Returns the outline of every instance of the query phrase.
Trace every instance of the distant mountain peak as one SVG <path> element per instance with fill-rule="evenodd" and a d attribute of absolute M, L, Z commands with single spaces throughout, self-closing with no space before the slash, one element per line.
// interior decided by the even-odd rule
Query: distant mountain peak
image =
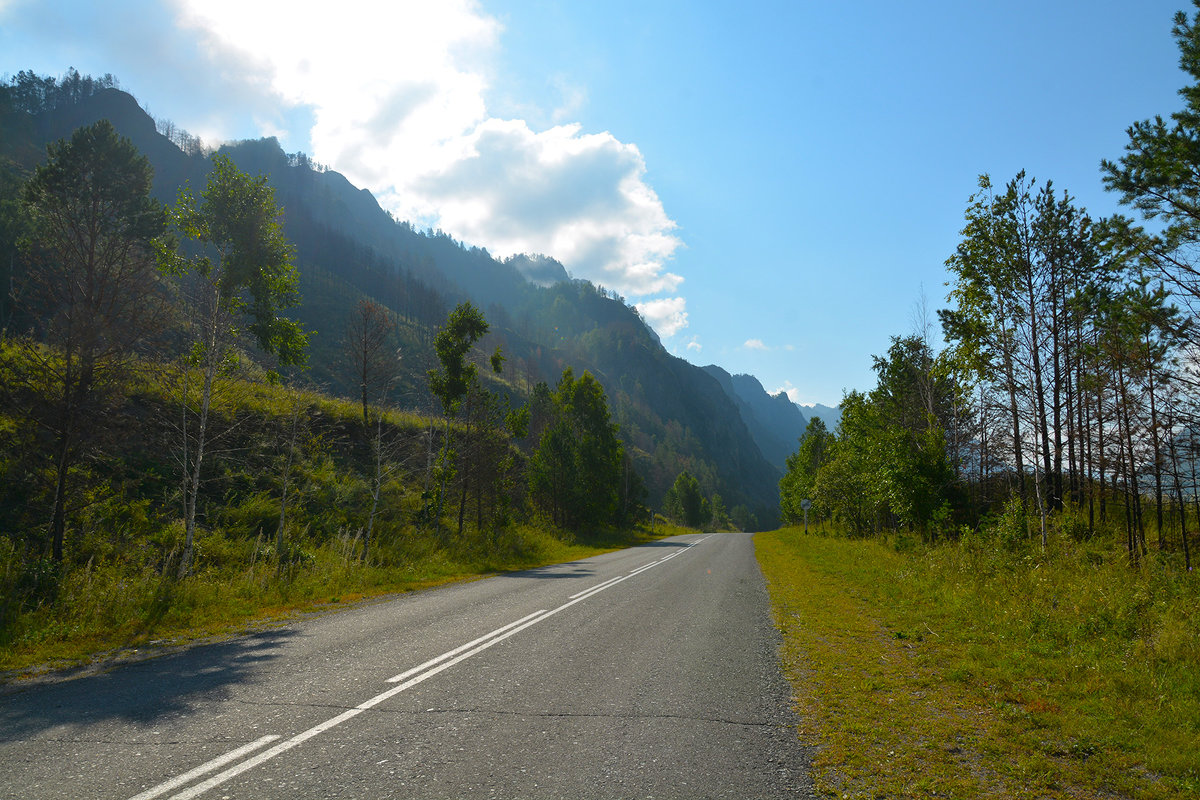
<path fill-rule="evenodd" d="M 818 403 L 811 403 L 807 404 L 795 404 L 809 417 L 816 417 L 821 419 L 830 431 L 836 430 L 841 421 L 841 411 L 840 407 L 831 407 Z"/>
<path fill-rule="evenodd" d="M 780 401 L 780 395 L 771 396 L 755 376 L 747 374 L 730 375 L 726 370 L 716 365 L 709 365 L 702 369 L 716 379 L 738 408 L 751 434 L 763 455 L 781 473 L 786 470 L 786 458 L 794 451 L 807 423 L 804 414 L 783 394 L 784 401 Z"/>
<path fill-rule="evenodd" d="M 554 258 L 540 254 L 516 254 L 505 261 L 516 269 L 531 283 L 544 288 L 562 282 L 572 280 L 565 267 Z"/>

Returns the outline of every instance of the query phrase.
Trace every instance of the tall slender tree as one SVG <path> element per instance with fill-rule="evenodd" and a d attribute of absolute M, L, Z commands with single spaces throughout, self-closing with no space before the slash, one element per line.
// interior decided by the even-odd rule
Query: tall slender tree
<path fill-rule="evenodd" d="M 342 347 L 348 358 L 348 364 L 359 389 L 364 430 L 370 434 L 369 404 L 371 399 L 379 396 L 387 383 L 393 376 L 395 365 L 394 354 L 389 344 L 395 325 L 387 309 L 372 300 L 362 299 L 358 303 L 347 325 Z"/>
<path fill-rule="evenodd" d="M 444 326 L 435 338 L 434 348 L 441 367 L 428 371 L 430 390 L 442 406 L 445 423 L 440 469 L 441 473 L 436 508 L 436 520 L 440 522 L 447 482 L 452 469 L 451 456 L 451 420 L 457 416 L 478 374 L 478 369 L 467 357 L 475 343 L 487 333 L 489 326 L 480 310 L 469 302 L 462 302 L 451 312 Z M 500 357 L 498 350 L 493 360 L 494 369 L 499 370 Z"/>
<path fill-rule="evenodd" d="M 153 172 L 148 160 L 107 121 L 76 130 L 70 140 L 49 145 L 47 162 L 38 167 L 23 193 L 34 226 L 26 248 L 31 269 L 26 299 L 35 304 L 34 315 L 51 350 L 29 349 L 54 397 L 52 403 L 35 415 L 53 434 L 54 493 L 49 525 L 52 555 L 57 562 L 63 559 L 69 479 L 82 445 L 102 423 L 101 409 L 105 394 L 126 373 L 139 346 L 157 328 L 157 255 L 166 226 L 166 212 L 149 195 Z"/>
<path fill-rule="evenodd" d="M 186 274 L 195 290 L 196 315 L 193 347 L 187 359 L 200 370 L 200 387 L 193 428 L 188 418 L 190 388 L 186 384 L 183 392 L 184 424 L 184 467 L 185 544 L 179 570 L 181 575 L 190 571 L 203 466 L 209 434 L 209 419 L 214 387 L 223 365 L 229 363 L 241 324 L 245 322 L 254 342 L 284 365 L 297 365 L 305 361 L 307 337 L 299 324 L 280 313 L 299 302 L 293 247 L 283 233 L 282 212 L 265 177 L 253 177 L 240 171 L 228 156 L 216 155 L 204 192 L 197 198 L 188 186 L 182 189 L 172 216 L 178 230 L 197 245 L 198 253 L 190 257 L 176 254 L 175 269 Z"/>

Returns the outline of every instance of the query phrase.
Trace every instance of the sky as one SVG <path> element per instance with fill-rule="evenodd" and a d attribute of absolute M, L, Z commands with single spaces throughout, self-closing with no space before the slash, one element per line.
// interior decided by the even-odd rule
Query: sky
<path fill-rule="evenodd" d="M 112 74 L 150 112 L 212 143 L 274 135 L 288 152 L 303 152 L 368 189 L 392 213 L 503 257 L 523 251 L 554 256 L 574 275 L 620 292 L 656 330 L 668 350 L 694 363 L 755 375 L 770 392 L 784 391 L 797 403 L 836 405 L 846 390 L 873 388 L 872 358 L 946 304 L 946 261 L 958 243 L 967 201 L 984 172 L 1001 186 L 1020 171 L 1069 193 L 1096 218 L 1124 210 L 1101 184 L 1099 162 L 1121 156 L 1130 123 L 1179 109 L 1178 89 L 1186 84 L 1171 31 L 1174 12 L 1192 8 L 1183 0 L 800 0 L 742 3 L 642 0 L 341 0 L 337 4 L 248 0 L 0 0 L 0 72 Z"/>

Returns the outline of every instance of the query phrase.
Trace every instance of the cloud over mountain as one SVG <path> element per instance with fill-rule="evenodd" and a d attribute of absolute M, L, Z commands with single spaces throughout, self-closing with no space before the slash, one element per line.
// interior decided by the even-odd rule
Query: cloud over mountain
<path fill-rule="evenodd" d="M 281 103 L 311 110 L 311 155 L 371 189 L 396 215 L 440 229 L 502 257 L 521 252 L 545 253 L 561 261 L 574 274 L 638 298 L 676 291 L 683 279 L 665 268 L 680 242 L 656 192 L 645 182 L 645 163 L 638 148 L 607 133 L 585 133 L 578 124 L 560 124 L 540 131 L 521 120 L 491 117 L 484 98 L 502 27 L 466 0 L 383 4 L 349 0 L 322 14 L 284 13 L 269 5 L 219 0 L 179 0 L 182 23 L 200 33 L 213 53 L 238 54 L 244 63 L 251 63 Z M 647 319 L 666 337 L 687 324 L 681 297 L 652 301 Z"/>
<path fill-rule="evenodd" d="M 668 338 L 688 326 L 685 298 L 680 297 L 658 299 L 637 303 L 635 307 L 645 320 L 662 336 Z"/>

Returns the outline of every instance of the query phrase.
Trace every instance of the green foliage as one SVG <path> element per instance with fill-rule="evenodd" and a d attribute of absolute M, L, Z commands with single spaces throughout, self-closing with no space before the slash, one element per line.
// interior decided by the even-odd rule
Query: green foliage
<path fill-rule="evenodd" d="M 85 446 L 98 439 L 105 426 L 106 406 L 126 375 L 139 347 L 157 330 L 159 304 L 155 255 L 166 227 L 165 211 L 149 197 L 152 175 L 150 164 L 127 139 L 118 136 L 107 119 L 77 130 L 70 139 L 49 145 L 47 161 L 36 169 L 21 194 L 29 219 L 28 235 L 22 243 L 29 270 L 20 292 L 25 311 L 36 324 L 30 332 L 53 349 L 38 348 L 32 338 L 24 340 L 29 371 L 14 374 L 13 393 L 5 397 L 32 423 L 53 432 L 54 441 L 48 447 L 55 485 L 48 525 L 50 550 L 55 561 L 63 560 L 67 509 L 73 489 L 72 478 Z M 14 395 L 29 394 L 35 385 L 45 402 L 25 406 Z"/>
<path fill-rule="evenodd" d="M 785 521 L 794 524 L 806 518 L 801 502 L 807 498 L 811 503 L 816 494 L 816 484 L 818 473 L 831 457 L 834 438 L 820 418 L 814 416 L 809 420 L 804 435 L 799 441 L 799 449 L 786 460 L 787 471 L 780 482 L 780 497 L 781 513 Z M 822 509 L 815 509 L 816 514 L 820 513 Z"/>
<path fill-rule="evenodd" d="M 664 499 L 664 510 L 669 517 L 690 528 L 700 529 L 708 523 L 711 516 L 710 508 L 697 479 L 685 470 L 681 472 Z"/>
<path fill-rule="evenodd" d="M 263 176 L 253 177 L 239 170 L 227 155 L 215 154 L 207 185 L 198 200 L 189 188 L 181 189 L 173 215 L 175 224 L 182 234 L 203 246 L 201 253 L 187 262 L 171 254 L 167 265 L 177 271 L 193 270 L 210 284 L 216 296 L 216 305 L 222 312 L 250 318 L 249 330 L 263 351 L 277 356 L 281 365 L 303 364 L 308 338 L 298 323 L 279 313 L 299 303 L 298 276 L 294 262 L 294 248 L 283 233 L 281 210 L 276 203 L 272 187 Z"/>
<path fill-rule="evenodd" d="M 132 256 L 152 253 L 151 242 L 166 230 L 165 210 L 149 196 L 153 172 L 147 158 L 139 153 L 129 140 L 118 135 L 109 120 L 104 120 L 77 130 L 69 140 L 49 145 L 46 162 L 37 168 L 24 189 L 24 199 L 31 212 L 33 227 L 30 246 L 47 252 L 67 270 L 118 269 Z"/>
<path fill-rule="evenodd" d="M 1200 182 L 1194 166 L 1200 162 L 1200 24 L 1200 14 L 1189 21 L 1187 14 L 1181 11 L 1175 15 L 1173 31 L 1180 54 L 1179 66 L 1194 82 L 1179 91 L 1184 100 L 1184 107 L 1174 112 L 1165 121 L 1161 116 L 1136 122 L 1129 128 L 1124 156 L 1117 162 L 1105 160 L 1101 165 L 1106 188 L 1120 193 L 1122 202 L 1133 206 L 1147 218 L 1161 221 L 1165 226 L 1161 236 L 1141 238 L 1165 273 L 1175 278 L 1188 294 L 1196 294 L 1195 274 L 1184 259 L 1172 265 L 1170 254 L 1178 249 L 1194 249 L 1200 242 L 1200 229 L 1195 212 L 1200 200 Z"/>
<path fill-rule="evenodd" d="M 826 511 L 860 536 L 882 527 L 899 526 L 934 536 L 949 526 L 948 511 L 954 480 L 946 444 L 943 422 L 957 390 L 952 380 L 941 372 L 927 344 L 916 337 L 894 338 L 886 358 L 875 358 L 878 386 L 867 395 L 851 392 L 843 399 L 840 431 L 835 437 L 811 422 L 799 452 L 789 460 L 789 472 L 781 483 L 781 501 L 785 514 L 801 517 L 800 500 L 808 496 L 818 508 Z"/>
<path fill-rule="evenodd" d="M 467 360 L 467 356 L 474 344 L 487 333 L 489 326 L 482 313 L 471 303 L 465 302 L 457 305 L 448 318 L 445 325 L 434 340 L 434 347 L 441 366 L 436 370 L 430 370 L 428 374 L 430 390 L 440 402 L 447 417 L 455 416 L 459 405 L 470 389 L 478 374 L 476 365 Z"/>
<path fill-rule="evenodd" d="M 622 490 L 631 478 L 623 447 L 617 436 L 617 426 L 612 422 L 603 388 L 588 371 L 576 380 L 572 369 L 566 368 L 553 394 L 544 386 L 535 390 L 531 413 L 542 428 L 537 447 L 529 462 L 529 484 L 535 503 L 556 526 L 576 531 L 617 525 L 630 518 L 637 498 Z"/>

